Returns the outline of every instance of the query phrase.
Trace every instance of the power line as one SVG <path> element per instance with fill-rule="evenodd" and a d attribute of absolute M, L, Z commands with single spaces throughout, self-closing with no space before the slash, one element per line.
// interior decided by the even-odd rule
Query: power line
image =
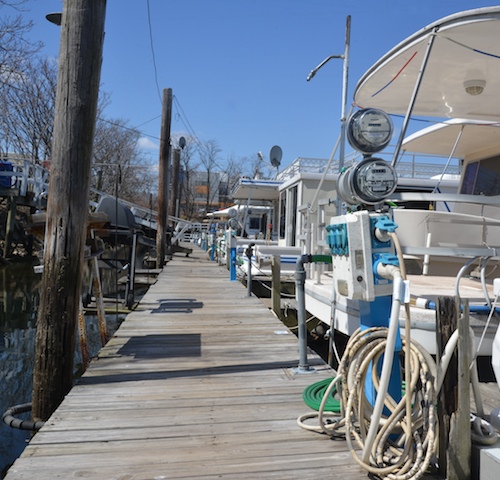
<path fill-rule="evenodd" d="M 174 103 L 178 110 L 178 114 L 181 121 L 191 136 L 198 147 L 200 151 L 204 152 L 208 157 L 211 153 L 206 145 L 202 142 L 199 139 L 189 121 L 177 97 L 173 96 Z M 218 163 L 214 162 L 214 164 L 219 170 L 223 171 L 223 170 Z"/>
<path fill-rule="evenodd" d="M 158 78 L 158 73 L 157 69 L 155 52 L 154 47 L 152 29 L 151 17 L 150 6 L 150 2 L 151 1 L 147 0 L 147 14 L 149 30 L 150 44 L 150 49 L 151 49 L 154 72 L 155 81 L 160 102 L 162 104 L 162 98 L 159 85 Z"/>

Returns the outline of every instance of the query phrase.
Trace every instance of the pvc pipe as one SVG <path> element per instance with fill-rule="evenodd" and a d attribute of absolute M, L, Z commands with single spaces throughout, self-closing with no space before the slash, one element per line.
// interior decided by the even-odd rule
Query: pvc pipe
<path fill-rule="evenodd" d="M 401 305 L 401 292 L 403 289 L 403 282 L 399 271 L 395 271 L 393 275 L 394 279 L 393 289 L 394 293 L 387 336 L 387 343 L 385 349 L 380 382 L 368 432 L 362 455 L 362 461 L 368 463 L 370 457 L 382 414 L 391 374 L 394 355 L 394 349 L 399 329 L 399 316 Z"/>
<path fill-rule="evenodd" d="M 309 255 L 302 255 L 297 259 L 295 276 L 296 288 L 297 314 L 298 326 L 299 352 L 299 359 L 298 372 L 306 372 L 312 369 L 311 368 L 308 363 L 307 354 L 307 335 L 305 299 L 305 286 L 306 272 L 304 268 L 304 263 L 309 261 Z"/>

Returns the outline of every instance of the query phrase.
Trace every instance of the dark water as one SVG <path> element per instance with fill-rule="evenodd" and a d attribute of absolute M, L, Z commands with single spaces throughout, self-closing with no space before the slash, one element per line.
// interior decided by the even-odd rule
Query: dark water
<path fill-rule="evenodd" d="M 30 402 L 32 394 L 32 379 L 35 356 L 35 328 L 37 312 L 39 301 L 39 288 L 42 276 L 33 273 L 33 265 L 26 263 L 2 267 L 0 271 L 0 415 L 10 407 L 14 405 Z M 0 421 L 0 478 L 3 478 L 5 471 L 22 452 L 31 434 L 27 432 L 11 428 Z M 96 355 L 101 347 L 97 321 L 97 317 L 86 317 L 88 348 L 92 356 Z M 115 332 L 123 318 L 112 315 L 107 317 L 108 328 L 110 333 Z M 78 347 L 75 353 L 75 366 L 77 370 L 81 369 L 81 355 Z"/>

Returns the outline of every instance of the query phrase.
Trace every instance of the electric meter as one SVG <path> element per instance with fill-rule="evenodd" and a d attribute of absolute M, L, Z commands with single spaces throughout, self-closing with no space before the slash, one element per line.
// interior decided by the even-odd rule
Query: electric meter
<path fill-rule="evenodd" d="M 347 138 L 351 146 L 358 151 L 369 154 L 381 151 L 388 145 L 392 137 L 393 131 L 393 124 L 391 118 L 386 113 L 381 110 L 373 108 L 366 108 L 355 112 L 349 119 L 347 127 Z"/>
<path fill-rule="evenodd" d="M 395 191 L 397 183 L 397 176 L 395 171 L 391 165 L 382 159 L 371 157 L 367 157 L 359 163 L 344 170 L 339 176 L 337 184 L 337 189 L 339 197 L 347 203 L 352 205 L 361 204 L 369 204 L 373 205 L 382 202 Z"/>
<path fill-rule="evenodd" d="M 228 223 L 229 228 L 236 229 L 239 227 L 239 223 L 237 219 L 235 218 L 230 218 L 227 223 Z"/>

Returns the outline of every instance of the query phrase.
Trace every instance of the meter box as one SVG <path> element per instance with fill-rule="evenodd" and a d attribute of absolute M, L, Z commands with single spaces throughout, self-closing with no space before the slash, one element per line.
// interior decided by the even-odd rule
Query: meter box
<path fill-rule="evenodd" d="M 375 235 L 375 224 L 380 220 L 388 219 L 387 215 L 372 213 L 361 211 L 355 213 L 333 217 L 330 225 L 326 226 L 327 231 L 326 240 L 332 256 L 333 274 L 335 289 L 341 295 L 354 300 L 373 301 L 377 296 L 392 295 L 392 281 L 377 276 L 374 272 L 374 265 L 381 256 L 394 254 L 394 247 L 388 236 L 388 241 L 378 239 Z"/>

